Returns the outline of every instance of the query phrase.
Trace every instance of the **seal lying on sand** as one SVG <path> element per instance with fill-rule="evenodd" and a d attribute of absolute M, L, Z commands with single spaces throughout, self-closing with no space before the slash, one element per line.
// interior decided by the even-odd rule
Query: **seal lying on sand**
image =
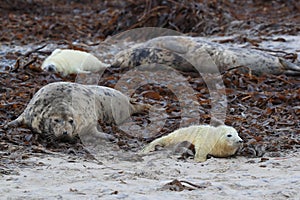
<path fill-rule="evenodd" d="M 131 102 L 129 98 L 118 91 L 114 89 L 102 86 L 88 85 L 83 85 L 75 83 L 65 82 L 55 82 L 47 85 L 41 88 L 33 97 L 22 114 L 15 120 L 7 124 L 7 126 L 15 126 L 23 124 L 26 125 L 35 132 L 52 139 L 56 138 L 61 139 L 72 139 L 77 135 L 81 136 L 89 133 L 100 137 L 107 137 L 108 135 L 97 130 L 98 120 L 108 123 L 121 123 L 131 116 L 131 114 L 140 112 L 148 108 L 148 105 L 135 103 Z"/>
<path fill-rule="evenodd" d="M 43 63 L 41 68 L 46 71 L 55 72 L 61 73 L 64 76 L 71 74 L 82 73 L 86 73 L 104 71 L 106 68 L 110 66 L 109 64 L 105 64 L 103 63 L 93 55 L 89 53 L 83 51 L 67 49 L 55 49 L 49 57 L 47 57 Z"/>
<path fill-rule="evenodd" d="M 275 74 L 300 75 L 300 67 L 281 58 L 273 56 L 262 51 L 252 49 L 235 47 L 231 47 L 221 44 L 207 41 L 202 38 L 183 36 L 162 36 L 150 40 L 122 51 L 117 54 L 113 63 L 112 66 L 124 68 L 127 67 L 132 68 L 140 65 L 156 63 L 172 67 L 180 71 L 188 71 L 206 73 L 210 73 L 223 72 L 232 68 L 241 67 L 246 67 L 250 69 L 252 73 L 257 75 L 266 74 Z"/>
<path fill-rule="evenodd" d="M 164 136 L 153 141 L 145 147 L 142 151 L 142 153 L 147 153 L 155 150 L 156 145 L 164 146 L 175 145 L 180 143 L 186 141 L 194 145 L 196 154 L 195 155 L 194 160 L 198 162 L 206 161 L 208 155 L 216 157 L 226 157 L 234 155 L 241 146 L 243 141 L 238 135 L 237 131 L 233 127 L 222 125 L 215 127 L 208 125 L 201 125 L 195 126 L 196 125 L 188 127 L 179 129 L 173 132 L 166 136 Z"/>

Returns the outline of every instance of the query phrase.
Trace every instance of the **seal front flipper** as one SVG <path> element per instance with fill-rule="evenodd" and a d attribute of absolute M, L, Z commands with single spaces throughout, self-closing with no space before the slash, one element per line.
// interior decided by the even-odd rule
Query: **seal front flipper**
<path fill-rule="evenodd" d="M 194 160 L 196 162 L 205 162 L 207 159 L 207 154 L 206 156 L 202 155 L 198 155 L 198 157 L 196 153 Z"/>
<path fill-rule="evenodd" d="M 114 141 L 116 138 L 112 135 L 102 132 L 101 132 L 97 130 L 95 130 L 93 134 L 94 134 L 94 137 L 98 139 L 98 138 L 100 139 L 104 139 L 108 141 Z"/>
<path fill-rule="evenodd" d="M 207 160 L 207 158 L 208 152 L 204 151 L 206 150 L 202 148 L 197 148 L 195 147 L 196 154 L 195 155 L 194 160 L 197 162 L 203 162 Z"/>
<path fill-rule="evenodd" d="M 94 126 L 84 133 L 80 134 L 79 135 L 80 139 L 85 143 L 100 143 L 97 141 L 105 141 L 103 140 L 110 141 L 114 141 L 115 139 L 115 137 L 109 134 L 99 131 L 96 126 Z"/>
<path fill-rule="evenodd" d="M 77 73 L 88 74 L 93 74 L 91 73 L 93 72 L 84 70 L 78 69 L 76 71 Z"/>
<path fill-rule="evenodd" d="M 195 155 L 194 160 L 197 162 L 203 162 L 207 160 L 207 155 L 210 153 L 211 149 L 211 148 L 208 144 L 207 146 L 208 141 L 206 142 L 202 141 L 202 142 L 195 143 Z"/>

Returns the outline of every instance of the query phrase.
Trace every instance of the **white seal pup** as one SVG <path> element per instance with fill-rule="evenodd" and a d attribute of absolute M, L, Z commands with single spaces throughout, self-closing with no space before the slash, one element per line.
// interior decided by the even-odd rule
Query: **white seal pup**
<path fill-rule="evenodd" d="M 192 126 L 178 129 L 166 136 L 164 136 L 153 141 L 144 148 L 140 153 L 147 153 L 155 150 L 156 145 L 165 146 L 175 145 L 185 141 L 186 141 L 194 145 L 195 149 L 195 155 L 194 160 L 197 162 L 201 162 L 206 161 L 208 155 L 216 157 L 226 157 L 234 155 L 241 146 L 243 141 L 239 136 L 237 132 L 233 127 L 222 125 L 215 127 L 208 125 L 194 125 Z"/>
<path fill-rule="evenodd" d="M 27 126 L 35 132 L 52 139 L 72 139 L 77 135 L 81 136 L 87 134 L 92 134 L 104 138 L 109 136 L 97 130 L 98 120 L 108 123 L 121 123 L 131 116 L 131 114 L 141 112 L 150 107 L 146 104 L 133 103 L 127 96 L 114 89 L 102 86 L 88 85 L 83 85 L 75 83 L 65 82 L 57 82 L 46 85 L 37 92 L 35 94 L 21 115 L 13 121 L 7 124 L 7 126 L 17 126 L 22 124 Z"/>
<path fill-rule="evenodd" d="M 156 63 L 172 67 L 180 71 L 188 71 L 206 73 L 224 72 L 233 68 L 240 67 L 248 67 L 252 73 L 257 75 L 266 74 L 275 74 L 300 75 L 300 66 L 283 59 L 258 50 L 246 48 L 234 47 L 205 40 L 201 38 L 185 36 L 162 36 L 150 40 L 125 50 L 121 51 L 116 55 L 112 65 L 113 67 L 130 68 L 143 65 Z"/>
<path fill-rule="evenodd" d="M 108 67 L 111 65 L 103 63 L 100 60 L 93 55 L 89 53 L 83 51 L 67 49 L 57 49 L 53 51 L 51 55 L 46 58 L 43 63 L 41 68 L 45 71 L 55 72 L 60 73 L 64 76 L 71 74 L 82 73 L 98 72 L 103 71 Z"/>

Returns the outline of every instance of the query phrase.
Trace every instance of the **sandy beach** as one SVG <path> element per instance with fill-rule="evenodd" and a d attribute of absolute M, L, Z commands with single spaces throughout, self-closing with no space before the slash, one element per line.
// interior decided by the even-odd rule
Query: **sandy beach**
<path fill-rule="evenodd" d="M 300 152 L 293 153 L 280 157 L 247 158 L 239 156 L 231 158 L 211 158 L 203 163 L 195 163 L 192 159 L 180 160 L 163 151 L 144 156 L 140 161 L 131 161 L 110 159 L 100 163 L 95 160 L 86 160 L 76 157 L 59 153 L 54 155 L 40 154 L 33 155 L 24 161 L 29 167 L 16 168 L 8 175 L 1 175 L 0 189 L 1 199 L 124 199 L 198 199 L 299 199 L 300 177 Z M 176 184 L 165 185 L 176 179 L 180 182 Z"/>

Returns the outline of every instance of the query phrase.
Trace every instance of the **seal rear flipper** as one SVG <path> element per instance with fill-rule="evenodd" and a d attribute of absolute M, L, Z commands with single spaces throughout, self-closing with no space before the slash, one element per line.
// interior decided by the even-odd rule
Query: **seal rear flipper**
<path fill-rule="evenodd" d="M 155 145 L 154 145 L 150 143 L 151 144 L 146 145 L 140 152 L 140 154 L 146 154 L 155 150 Z"/>
<path fill-rule="evenodd" d="M 145 154 L 150 152 L 155 151 L 157 146 L 166 146 L 165 141 L 165 137 L 160 138 L 156 139 L 155 140 L 148 144 L 142 149 L 140 153 L 143 154 Z"/>
<path fill-rule="evenodd" d="M 6 124 L 4 127 L 6 129 L 10 127 L 17 127 L 21 125 L 25 124 L 25 121 L 22 113 L 18 118 Z"/>
<path fill-rule="evenodd" d="M 295 76 L 300 76 L 300 71 L 296 71 L 288 70 L 287 71 L 286 70 L 284 74 L 286 75 Z"/>
<path fill-rule="evenodd" d="M 281 58 L 279 58 L 279 61 L 282 66 L 283 66 L 284 74 L 289 75 L 299 75 L 300 73 L 300 66 L 299 66 L 295 64 L 285 60 Z"/>
<path fill-rule="evenodd" d="M 151 107 L 151 105 L 137 102 L 134 101 L 134 99 L 130 99 L 130 113 L 132 114 L 137 113 L 141 113 L 145 111 L 148 111 Z"/>

